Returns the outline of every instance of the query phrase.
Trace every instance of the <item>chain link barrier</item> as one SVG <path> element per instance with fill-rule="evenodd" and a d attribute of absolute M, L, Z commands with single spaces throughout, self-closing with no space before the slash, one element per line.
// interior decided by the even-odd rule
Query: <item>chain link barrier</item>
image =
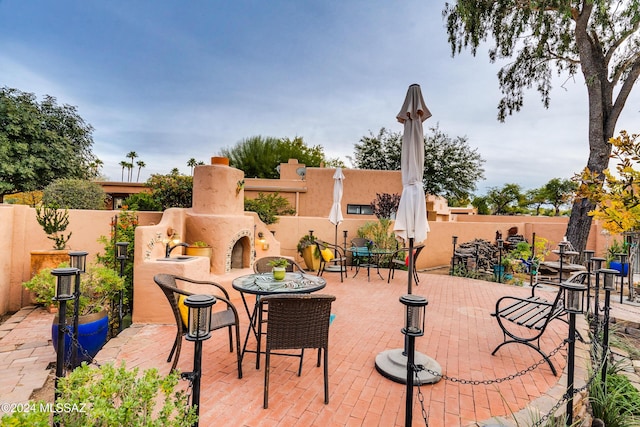
<path fill-rule="evenodd" d="M 418 390 L 417 394 L 421 407 L 421 413 L 426 427 L 428 427 L 428 414 L 424 402 L 424 396 L 420 387 L 419 372 L 424 371 L 443 380 L 466 385 L 491 385 L 513 380 L 529 373 L 546 363 L 546 360 L 543 358 L 527 368 L 502 378 L 483 380 L 472 380 L 453 377 L 439 373 L 427 368 L 423 365 L 413 365 L 412 368 L 415 374 L 414 382 L 417 386 Z M 598 368 L 594 370 L 592 374 L 588 379 L 584 386 L 578 388 L 574 388 L 572 394 L 564 393 L 562 397 L 551 409 L 532 425 L 532 427 L 539 427 L 553 416 L 554 413 L 576 395 L 588 389 L 603 368 L 609 354 L 608 350 L 605 354 L 604 348 L 599 339 L 603 336 L 598 334 L 604 323 L 598 322 L 597 329 L 590 344 L 593 348 L 591 355 L 592 364 L 598 362 Z M 562 350 L 568 344 L 568 340 L 564 340 L 548 354 L 549 359 Z M 605 321 L 609 317 L 605 315 Z M 597 358 L 597 354 L 602 355 Z"/>

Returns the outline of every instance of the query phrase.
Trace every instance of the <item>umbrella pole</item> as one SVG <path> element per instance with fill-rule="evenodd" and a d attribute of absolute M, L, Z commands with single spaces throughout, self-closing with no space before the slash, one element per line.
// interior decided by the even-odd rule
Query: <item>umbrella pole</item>
<path fill-rule="evenodd" d="M 337 244 L 338 232 L 338 225 L 336 222 L 335 228 L 335 232 L 334 245 L 335 243 L 334 252 L 334 258 L 337 258 L 338 256 L 337 250 L 338 242 Z M 342 265 L 340 268 L 342 269 Z"/>
<path fill-rule="evenodd" d="M 414 264 L 414 254 L 413 252 L 414 238 L 409 238 L 409 251 L 408 258 L 409 262 L 408 269 L 408 294 L 412 294 L 412 286 L 413 272 L 415 267 Z"/>

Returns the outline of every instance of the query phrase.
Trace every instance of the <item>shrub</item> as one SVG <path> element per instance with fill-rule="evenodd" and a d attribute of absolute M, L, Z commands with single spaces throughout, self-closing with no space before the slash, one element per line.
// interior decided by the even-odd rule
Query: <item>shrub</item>
<path fill-rule="evenodd" d="M 126 198 L 123 202 L 123 206 L 126 206 L 128 209 L 138 211 L 161 211 L 162 209 L 161 203 L 152 196 L 151 194 L 143 192 L 143 193 L 132 194 Z"/>
<path fill-rule="evenodd" d="M 374 214 L 379 219 L 390 219 L 394 217 L 397 212 L 399 204 L 401 197 L 399 194 L 395 194 L 381 193 L 383 194 L 376 193 L 376 198 L 370 205 Z"/>
<path fill-rule="evenodd" d="M 272 194 L 259 193 L 257 198 L 253 199 L 245 199 L 244 205 L 245 207 L 245 211 L 251 211 L 256 212 L 261 221 L 268 225 L 275 223 L 278 221 L 277 215 L 291 215 L 295 214 L 295 209 L 291 208 L 290 203 L 276 192 Z"/>
<path fill-rule="evenodd" d="M 358 238 L 359 237 L 368 239 L 374 242 L 378 248 L 385 249 L 395 249 L 397 245 L 396 240 L 395 233 L 389 231 L 391 220 L 385 218 L 381 218 L 376 222 L 367 222 L 357 229 Z"/>
<path fill-rule="evenodd" d="M 100 185 L 91 181 L 79 179 L 58 179 L 46 186 L 43 192 L 43 203 L 46 205 L 54 205 L 68 209 L 91 209 L 100 210 L 105 209 L 106 193 Z"/>
<path fill-rule="evenodd" d="M 160 204 L 162 211 L 172 207 L 181 208 L 192 208 L 193 180 L 191 176 L 180 175 L 177 170 L 167 175 L 153 174 L 147 181 L 145 185 L 152 190 L 151 197 Z"/>
<path fill-rule="evenodd" d="M 56 421 L 65 427 L 86 426 L 156 426 L 160 427 L 191 426 L 197 419 L 194 408 L 188 406 L 188 397 L 184 391 L 174 391 L 179 379 L 179 373 L 174 371 L 165 377 L 160 376 L 156 368 L 145 370 L 140 376 L 138 368 L 127 370 L 123 362 L 118 369 L 109 363 L 96 368 L 84 364 L 60 380 L 59 387 L 61 395 L 56 404 L 66 407 L 83 409 L 76 411 L 61 412 L 56 415 Z"/>
<path fill-rule="evenodd" d="M 71 231 L 66 237 L 63 233 L 69 224 L 68 209 L 60 210 L 54 204 L 53 206 L 45 205 L 46 206 L 36 207 L 36 217 L 37 221 L 47 235 L 47 238 L 54 241 L 54 249 L 59 250 L 65 249 L 67 243 L 71 236 Z"/>

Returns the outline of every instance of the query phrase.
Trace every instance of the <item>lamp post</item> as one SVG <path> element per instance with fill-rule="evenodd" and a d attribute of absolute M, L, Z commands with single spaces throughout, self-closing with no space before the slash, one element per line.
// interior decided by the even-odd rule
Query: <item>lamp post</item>
<path fill-rule="evenodd" d="M 415 337 L 424 335 L 425 316 L 426 308 L 428 301 L 424 297 L 412 294 L 400 296 L 400 301 L 405 307 L 405 326 L 401 332 L 406 335 L 407 348 L 406 397 L 406 413 L 405 426 L 411 426 L 412 422 L 413 391 L 414 379 L 414 366 Z"/>
<path fill-rule="evenodd" d="M 89 252 L 81 251 L 73 251 L 69 253 L 70 261 L 70 267 L 77 269 L 79 274 L 76 273 L 74 289 L 74 310 L 72 344 L 71 363 L 72 367 L 77 367 L 78 351 L 78 337 L 80 302 L 80 274 L 85 273 L 86 271 L 86 258 Z"/>
<path fill-rule="evenodd" d="M 590 301 L 591 283 L 592 259 L 595 251 L 591 250 L 583 250 L 584 259 L 586 264 L 587 272 L 587 292 L 586 309 L 588 315 L 590 312 Z"/>
<path fill-rule="evenodd" d="M 563 277 L 563 270 L 564 256 L 566 249 L 567 242 L 566 241 L 562 241 L 558 244 L 559 248 L 559 276 L 558 280 L 560 284 L 561 284 Z"/>
<path fill-rule="evenodd" d="M 625 265 L 627 260 L 627 254 L 625 253 L 618 253 L 620 254 L 615 254 L 620 258 L 621 268 L 621 269 L 619 273 L 621 279 L 620 286 L 620 302 L 622 305 L 623 301 L 624 287 L 625 269 Z"/>
<path fill-rule="evenodd" d="M 79 274 L 78 268 L 60 268 L 52 270 L 51 274 L 56 277 L 57 282 L 56 284 L 54 300 L 59 302 L 57 345 L 56 371 L 54 401 L 56 401 L 60 396 L 58 383 L 60 378 L 64 376 L 64 368 L 65 342 L 64 337 L 66 326 L 66 305 L 68 301 L 74 298 L 72 291 L 72 284 Z"/>
<path fill-rule="evenodd" d="M 502 260 L 502 251 L 504 246 L 504 242 L 503 239 L 499 238 L 498 240 L 497 238 L 497 244 L 499 251 L 499 255 L 498 274 L 498 282 L 501 283 L 503 271 Z"/>
<path fill-rule="evenodd" d="M 567 369 L 567 388 L 566 425 L 569 426 L 573 424 L 573 405 L 574 383 L 575 351 L 576 321 L 576 314 L 580 314 L 583 312 L 584 294 L 587 288 L 583 285 L 569 282 L 562 282 L 561 284 L 564 295 L 564 300 L 566 309 L 569 314 L 568 358 Z"/>
<path fill-rule="evenodd" d="M 450 275 L 453 275 L 454 271 L 455 262 L 456 250 L 456 246 L 458 238 L 459 237 L 455 235 L 453 236 L 452 237 L 452 241 L 453 249 L 451 261 Z"/>
<path fill-rule="evenodd" d="M 128 248 L 129 242 L 116 242 L 116 259 L 120 262 L 120 267 L 119 276 L 122 278 L 125 274 L 125 264 L 128 257 Z M 124 315 L 123 310 L 123 305 L 124 289 L 119 294 L 118 312 L 119 318 L 119 327 L 118 331 L 121 332 L 123 328 L 123 319 Z"/>
<path fill-rule="evenodd" d="M 479 266 L 478 267 L 479 261 L 479 252 L 480 242 L 476 240 L 474 243 L 475 249 L 475 271 L 478 272 Z"/>
<path fill-rule="evenodd" d="M 191 405 L 196 407 L 196 416 L 199 416 L 200 398 L 201 367 L 202 353 L 202 342 L 211 336 L 210 328 L 211 314 L 211 308 L 216 302 L 216 298 L 209 295 L 190 295 L 185 299 L 184 303 L 188 308 L 188 330 L 186 335 L 186 339 L 194 342 L 195 347 L 194 352 L 194 367 L 193 372 L 183 373 L 181 377 L 191 379 L 193 388 Z M 193 425 L 198 427 L 198 421 Z"/>
<path fill-rule="evenodd" d="M 603 336 L 603 352 L 602 356 L 604 359 L 602 367 L 601 378 L 603 389 L 606 395 L 606 387 L 607 355 L 609 348 L 609 324 L 610 298 L 611 292 L 615 290 L 615 275 L 618 274 L 618 270 L 608 269 L 600 269 L 600 273 L 604 274 L 604 285 L 605 295 L 603 327 L 604 327 Z"/>
<path fill-rule="evenodd" d="M 599 323 L 599 304 L 600 282 L 600 276 L 599 272 L 601 269 L 603 263 L 607 259 L 600 257 L 592 257 L 593 269 L 591 270 L 595 272 L 594 302 L 594 316 L 596 324 L 595 330 L 598 330 L 597 326 Z"/>

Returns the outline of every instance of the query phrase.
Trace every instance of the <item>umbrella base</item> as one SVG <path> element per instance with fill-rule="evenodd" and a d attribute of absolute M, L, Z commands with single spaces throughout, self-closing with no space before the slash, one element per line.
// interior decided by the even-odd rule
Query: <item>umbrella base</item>
<path fill-rule="evenodd" d="M 407 356 L 403 354 L 405 349 L 385 350 L 377 355 L 375 361 L 375 365 L 378 372 L 387 378 L 395 382 L 405 384 L 407 383 Z M 414 385 L 431 384 L 438 382 L 441 378 L 442 370 L 440 364 L 433 359 L 419 352 L 414 352 L 414 364 L 423 366 L 431 371 L 438 373 L 438 375 L 434 375 L 424 370 L 419 371 L 414 378 Z"/>
<path fill-rule="evenodd" d="M 341 266 L 340 264 L 334 264 L 330 265 L 326 265 L 324 268 L 324 271 L 333 272 L 340 272 L 342 269 L 342 272 L 346 272 L 346 268 Z"/>

